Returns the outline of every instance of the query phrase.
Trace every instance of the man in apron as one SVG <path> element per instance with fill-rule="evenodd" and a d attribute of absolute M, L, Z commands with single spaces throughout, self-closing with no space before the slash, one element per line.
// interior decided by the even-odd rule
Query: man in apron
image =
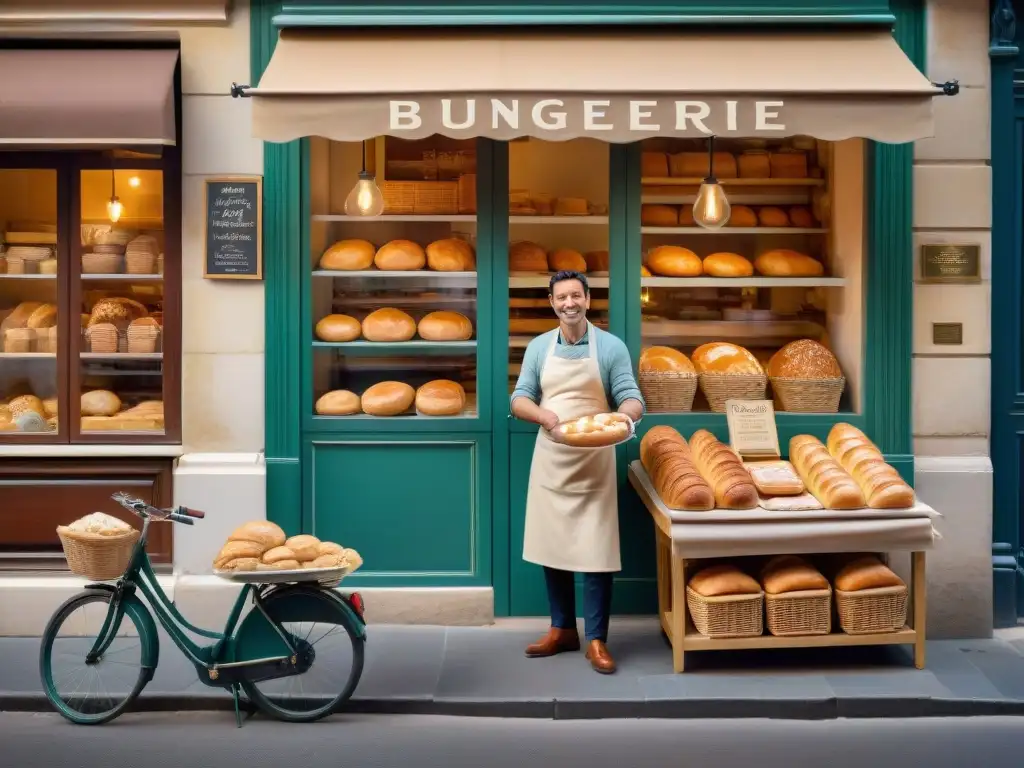
<path fill-rule="evenodd" d="M 597 672 L 614 673 L 616 665 L 606 646 L 614 573 L 621 570 L 619 539 L 615 447 L 582 450 L 553 442 L 548 433 L 560 421 L 613 410 L 610 404 L 636 422 L 644 415 L 645 407 L 625 344 L 614 335 L 594 327 L 585 317 L 591 301 L 587 278 L 578 272 L 562 271 L 551 277 L 548 296 L 560 327 L 532 339 L 526 350 L 520 376 L 510 399 L 513 416 L 540 425 L 532 460 L 526 507 L 523 559 L 544 567 L 552 624 L 546 636 L 526 649 L 527 657 L 543 657 L 580 649 L 575 602 L 574 572 L 583 572 L 586 658 Z"/>

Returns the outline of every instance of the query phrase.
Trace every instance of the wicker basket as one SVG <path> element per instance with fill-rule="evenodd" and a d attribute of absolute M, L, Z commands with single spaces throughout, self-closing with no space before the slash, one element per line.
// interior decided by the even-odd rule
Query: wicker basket
<path fill-rule="evenodd" d="M 738 374 L 700 373 L 699 378 L 700 386 L 713 412 L 725 412 L 725 402 L 730 399 L 751 400 L 761 400 L 765 399 L 767 387 L 767 377 L 762 374 Z"/>
<path fill-rule="evenodd" d="M 907 617 L 908 591 L 906 586 L 887 587 L 847 592 L 835 589 L 837 611 L 840 627 L 846 634 L 868 634 L 900 631 L 905 626 Z"/>
<path fill-rule="evenodd" d="M 405 214 L 442 215 L 457 214 L 459 207 L 458 181 L 382 181 L 380 187 L 384 200 L 384 215 Z"/>
<path fill-rule="evenodd" d="M 117 579 L 123 574 L 129 563 L 133 549 L 140 536 L 140 531 L 133 528 L 130 532 L 116 535 L 105 535 L 73 531 L 65 526 L 58 526 L 57 530 L 70 571 L 76 575 L 95 581 L 100 581 Z"/>
<path fill-rule="evenodd" d="M 770 377 L 773 392 L 780 404 L 782 411 L 812 413 L 838 413 L 841 397 L 845 387 L 845 378 L 809 379 L 781 377 Z"/>
<path fill-rule="evenodd" d="M 126 268 L 127 274 L 142 274 L 147 275 L 156 274 L 157 254 L 150 252 L 133 252 L 125 256 Z"/>
<path fill-rule="evenodd" d="M 700 595 L 687 585 L 686 590 L 687 606 L 695 627 L 700 634 L 709 637 L 749 637 L 763 635 L 764 625 L 764 593 L 707 597 Z"/>
<path fill-rule="evenodd" d="M 831 632 L 832 618 L 831 588 L 815 590 L 807 590 L 776 594 L 766 594 L 765 601 L 767 629 L 773 636 L 792 636 L 825 635 Z"/>
<path fill-rule="evenodd" d="M 643 371 L 638 374 L 638 382 L 648 410 L 653 413 L 676 412 L 691 412 L 698 384 L 698 376 L 693 373 Z"/>
<path fill-rule="evenodd" d="M 120 273 L 121 269 L 122 256 L 116 254 L 100 253 L 82 253 L 82 272 L 88 274 L 113 274 Z"/>

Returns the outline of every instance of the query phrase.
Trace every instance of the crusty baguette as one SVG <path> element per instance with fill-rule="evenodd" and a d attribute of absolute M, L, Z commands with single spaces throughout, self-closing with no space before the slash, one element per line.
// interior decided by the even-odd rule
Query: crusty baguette
<path fill-rule="evenodd" d="M 828 449 L 833 458 L 850 474 L 860 487 L 866 499 L 867 507 L 876 509 L 905 508 L 913 506 L 915 502 L 915 493 L 894 468 L 886 462 L 880 450 L 863 432 L 850 424 L 840 423 L 833 426 L 827 438 Z"/>
<path fill-rule="evenodd" d="M 685 440 L 679 432 L 669 425 L 656 425 L 646 432 L 640 442 L 640 462 L 650 477 L 651 471 L 651 463 L 662 442 L 685 443 Z"/>
<path fill-rule="evenodd" d="M 689 579 L 688 586 L 700 595 L 707 597 L 747 594 L 759 594 L 762 590 L 758 582 L 735 566 L 725 563 L 705 567 Z"/>
<path fill-rule="evenodd" d="M 689 447 L 685 441 L 676 442 L 669 440 L 658 444 L 658 448 L 651 462 L 651 480 L 658 495 L 669 509 L 693 511 L 707 511 L 715 508 L 715 498 L 711 487 L 694 466 L 692 455 Z"/>
<path fill-rule="evenodd" d="M 852 560 L 842 567 L 835 576 L 834 583 L 836 588 L 845 592 L 888 587 L 904 586 L 905 582 L 894 572 L 886 566 L 876 556 L 869 555 Z"/>
<path fill-rule="evenodd" d="M 749 474 L 736 454 L 706 430 L 699 430 L 692 435 L 689 443 L 697 470 L 713 490 L 716 506 L 723 509 L 750 509 L 758 506 L 758 496 L 756 488 Z"/>
<path fill-rule="evenodd" d="M 848 472 L 834 459 L 821 441 L 810 435 L 797 435 L 790 439 L 789 458 L 809 491 L 828 509 L 859 509 L 866 506 L 866 498 L 860 486 Z"/>

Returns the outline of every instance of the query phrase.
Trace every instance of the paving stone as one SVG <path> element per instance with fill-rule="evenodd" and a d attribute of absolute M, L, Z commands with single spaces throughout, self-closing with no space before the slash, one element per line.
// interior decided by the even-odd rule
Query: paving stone
<path fill-rule="evenodd" d="M 1010 699 L 1024 701 L 1024 662 L 1019 655 L 1007 653 L 998 649 L 986 650 L 963 651 L 965 656 L 1004 696 Z"/>
<path fill-rule="evenodd" d="M 362 699 L 394 698 L 412 700 L 432 700 L 442 670 L 446 637 L 446 627 L 372 626 L 368 636 L 363 676 L 356 690 L 355 698 Z"/>

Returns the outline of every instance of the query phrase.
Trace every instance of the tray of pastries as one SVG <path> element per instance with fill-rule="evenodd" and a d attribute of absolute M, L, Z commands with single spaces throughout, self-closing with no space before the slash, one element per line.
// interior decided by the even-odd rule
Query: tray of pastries
<path fill-rule="evenodd" d="M 599 448 L 617 445 L 631 439 L 635 434 L 635 424 L 626 414 L 612 412 L 590 415 L 563 421 L 556 425 L 550 432 L 551 439 L 557 443 L 580 448 Z"/>

